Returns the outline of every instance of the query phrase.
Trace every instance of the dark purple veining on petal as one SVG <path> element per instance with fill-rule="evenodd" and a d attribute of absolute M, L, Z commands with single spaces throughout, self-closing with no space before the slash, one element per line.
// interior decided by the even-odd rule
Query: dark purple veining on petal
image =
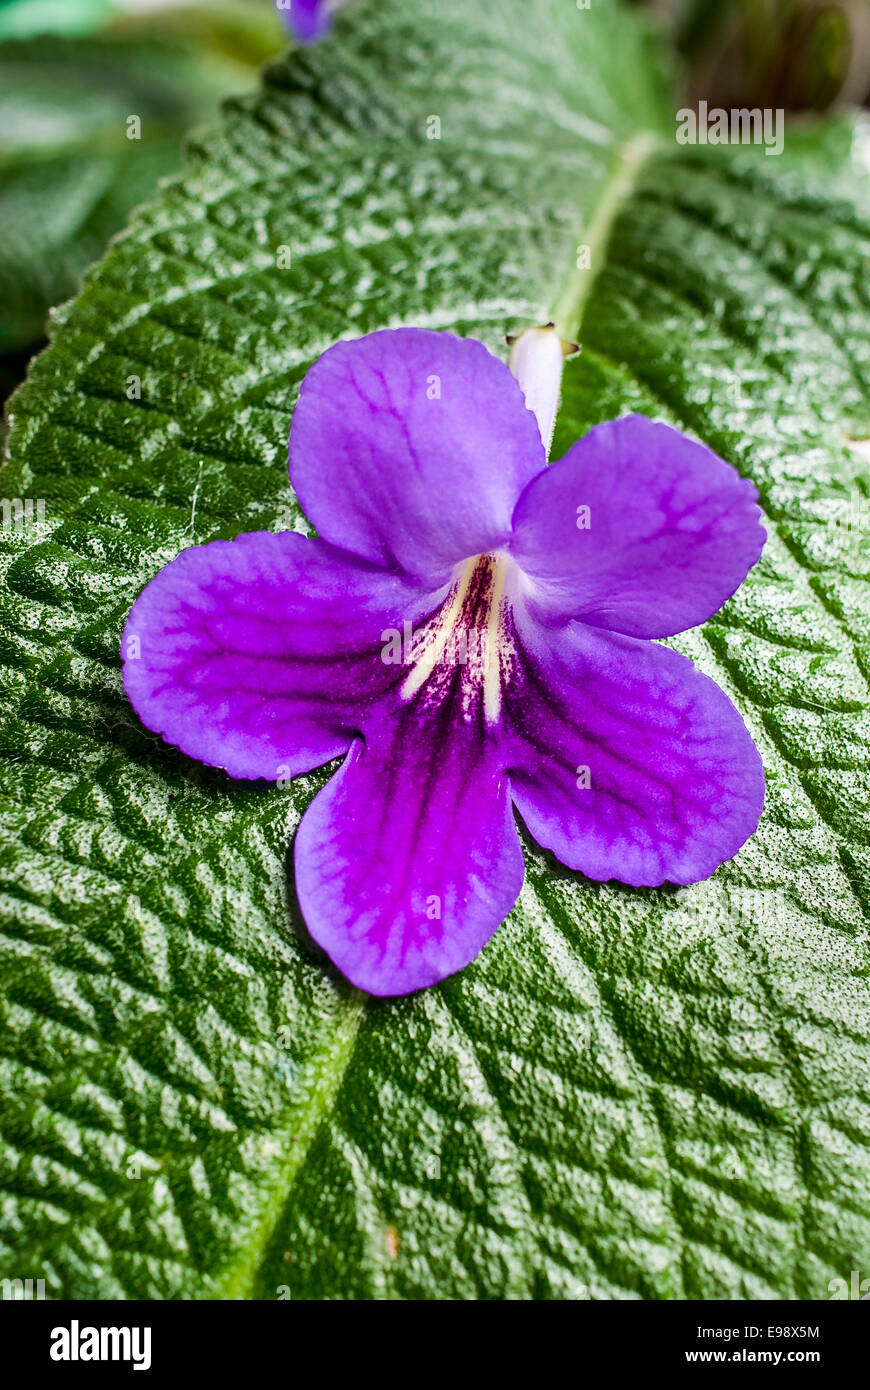
<path fill-rule="evenodd" d="M 556 631 L 525 613 L 517 624 L 514 678 L 506 684 L 501 756 L 510 776 L 514 801 L 535 838 L 570 866 L 595 879 L 615 878 L 637 885 L 692 882 L 710 875 L 723 860 L 732 856 L 757 825 L 765 793 L 761 758 L 738 712 L 720 689 L 685 658 L 664 647 L 573 622 Z"/>
<path fill-rule="evenodd" d="M 377 995 L 399 994 L 431 984 L 461 968 L 477 954 L 515 902 L 523 879 L 523 861 L 505 778 L 498 767 L 493 742 L 486 737 L 482 721 L 468 722 L 452 698 L 430 705 L 417 699 L 400 706 L 370 728 L 363 743 L 355 744 L 341 770 L 316 798 L 302 820 L 295 848 L 296 880 L 300 903 L 311 933 L 353 983 Z"/>
<path fill-rule="evenodd" d="M 395 684 L 395 673 L 381 661 L 382 632 L 402 617 L 423 621 L 442 596 L 422 594 L 399 577 L 361 563 L 323 543 L 296 534 L 263 532 L 187 549 L 155 576 L 132 607 L 122 640 L 125 688 L 144 723 L 190 756 L 226 769 L 233 777 L 278 779 L 311 769 L 346 751 L 367 711 Z"/>
<path fill-rule="evenodd" d="M 557 461 L 527 484 L 515 508 L 509 549 L 519 566 L 536 581 L 536 605 L 541 617 L 557 624 L 573 617 L 601 628 L 639 637 L 664 637 L 703 622 L 727 600 L 759 558 L 765 539 L 756 488 L 708 448 L 669 426 L 634 414 L 596 426 Z"/>
<path fill-rule="evenodd" d="M 414 635 L 409 672 L 399 692 L 403 701 L 415 698 L 426 708 L 449 702 L 455 704 L 457 717 L 470 723 L 481 719 L 492 726 L 498 721 L 501 701 L 501 687 L 511 659 L 508 599 L 505 592 L 508 567 L 512 564 L 505 556 L 486 554 L 471 558 L 463 567 L 444 602 Z"/>

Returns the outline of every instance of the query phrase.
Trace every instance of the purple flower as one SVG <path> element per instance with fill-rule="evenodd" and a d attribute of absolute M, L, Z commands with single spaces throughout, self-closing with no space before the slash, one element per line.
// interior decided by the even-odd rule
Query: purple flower
<path fill-rule="evenodd" d="M 682 656 L 651 641 L 703 622 L 735 591 L 765 543 L 754 488 L 706 447 L 637 414 L 599 425 L 548 468 L 539 428 L 516 379 L 482 344 L 443 333 L 401 328 L 332 346 L 308 372 L 294 413 L 290 443 L 290 479 L 320 538 L 262 531 L 186 550 L 156 576 L 133 605 L 123 640 L 126 691 L 145 724 L 181 750 L 238 778 L 288 779 L 344 754 L 344 763 L 306 811 L 295 843 L 298 900 L 311 933 L 351 981 L 374 994 L 395 996 L 436 982 L 470 962 L 512 908 L 525 872 L 512 802 L 537 842 L 589 878 L 643 885 L 700 881 L 736 852 L 757 825 L 765 788 L 760 757 L 738 712 L 718 686 Z"/>
<path fill-rule="evenodd" d="M 293 38 L 302 43 L 309 43 L 323 38 L 329 31 L 331 19 L 329 0 L 275 0 L 281 17 Z"/>

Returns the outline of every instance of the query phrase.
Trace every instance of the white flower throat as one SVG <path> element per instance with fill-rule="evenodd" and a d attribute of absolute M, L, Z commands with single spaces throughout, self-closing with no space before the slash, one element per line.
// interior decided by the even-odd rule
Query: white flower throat
<path fill-rule="evenodd" d="M 509 608 L 505 592 L 510 561 L 504 556 L 485 554 L 468 559 L 440 609 L 415 633 L 410 658 L 412 666 L 401 687 L 400 696 L 408 701 L 425 688 L 425 697 L 439 703 L 455 688 L 459 694 L 463 716 L 470 719 L 481 703 L 486 722 L 495 723 L 500 715 L 502 684 L 509 674 L 515 651 L 508 620 Z"/>
<path fill-rule="evenodd" d="M 401 698 L 408 701 L 422 692 L 425 700 L 440 704 L 452 694 L 458 694 L 462 717 L 470 721 L 480 709 L 489 725 L 498 722 L 504 684 L 509 678 L 516 655 L 506 589 L 512 563 L 507 555 L 481 554 L 466 560 L 442 607 L 412 636 L 405 659 L 412 666 L 400 689 Z M 553 324 L 528 329 L 511 339 L 510 368 L 522 389 L 529 409 L 535 414 L 545 452 L 549 452 L 558 406 L 564 357 L 579 350 L 561 339 Z"/>

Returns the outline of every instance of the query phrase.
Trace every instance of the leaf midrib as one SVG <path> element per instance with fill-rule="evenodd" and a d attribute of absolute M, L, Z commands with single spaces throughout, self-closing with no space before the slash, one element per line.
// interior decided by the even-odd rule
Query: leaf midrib
<path fill-rule="evenodd" d="M 353 1056 L 359 1029 L 368 1007 L 367 997 L 357 991 L 349 1001 L 339 1001 L 335 1030 L 323 1037 L 317 1050 L 307 1061 L 295 1086 L 300 1098 L 290 1108 L 280 1129 L 267 1132 L 258 1139 L 260 1153 L 268 1157 L 277 1146 L 272 1181 L 264 1188 L 261 1215 L 241 1241 L 234 1242 L 237 1257 L 212 1280 L 202 1297 L 224 1300 L 248 1300 L 254 1295 L 259 1271 L 294 1184 L 303 1167 L 323 1120 L 330 1114 Z"/>

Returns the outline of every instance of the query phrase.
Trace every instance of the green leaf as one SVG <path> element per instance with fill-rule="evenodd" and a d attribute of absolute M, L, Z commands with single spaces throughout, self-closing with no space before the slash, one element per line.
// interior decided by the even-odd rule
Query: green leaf
<path fill-rule="evenodd" d="M 231 104 L 217 127 L 192 146 L 186 174 L 137 217 L 88 282 L 14 400 L 5 492 L 46 501 L 43 533 L 3 532 L 3 930 L 2 1129 L 4 1272 L 46 1278 L 48 1295 L 119 1297 L 543 1298 L 828 1298 L 828 1281 L 870 1269 L 870 1145 L 866 786 L 868 637 L 864 551 L 845 521 L 865 517 L 866 454 L 870 217 L 843 126 L 788 142 L 786 154 L 675 146 L 673 108 L 654 49 L 630 15 L 600 2 L 585 12 L 558 0 L 362 0 L 341 16 L 333 39 L 273 67 L 259 96 Z M 256 527 L 307 529 L 286 479 L 286 437 L 298 385 L 310 364 L 334 339 L 404 322 L 472 334 L 502 353 L 504 332 L 551 316 L 582 316 L 583 356 L 568 366 L 555 455 L 593 422 L 632 407 L 676 420 L 708 441 L 761 487 L 770 537 L 762 562 L 726 609 L 679 644 L 731 693 L 760 742 L 770 789 L 760 831 L 712 881 L 675 892 L 590 884 L 527 844 L 527 883 L 517 907 L 475 964 L 438 988 L 398 1001 L 370 1001 L 338 980 L 306 940 L 292 892 L 291 834 L 329 769 L 277 790 L 240 785 L 182 758 L 143 730 L 122 696 L 117 646 L 126 611 L 142 584 L 184 546 Z M 592 277 L 574 268 L 582 244 L 592 245 Z"/>
<path fill-rule="evenodd" d="M 3 131 L 0 178 L 0 351 L 4 354 L 36 342 L 43 335 L 48 309 L 74 293 L 86 268 L 102 254 L 110 237 L 119 230 L 133 207 L 152 196 L 160 179 L 181 167 L 180 140 L 191 126 L 214 112 L 219 97 L 234 86 L 248 85 L 246 69 L 215 54 L 198 56 L 195 49 L 143 36 L 131 41 L 109 38 L 71 40 L 44 38 L 0 44 L 0 127 Z M 129 118 L 138 116 L 140 127 L 130 126 Z"/>
<path fill-rule="evenodd" d="M 111 17 L 115 8 L 115 0 L 0 0 L 0 40 L 30 38 L 41 34 L 56 33 L 72 36 L 90 33 L 97 29 Z"/>

